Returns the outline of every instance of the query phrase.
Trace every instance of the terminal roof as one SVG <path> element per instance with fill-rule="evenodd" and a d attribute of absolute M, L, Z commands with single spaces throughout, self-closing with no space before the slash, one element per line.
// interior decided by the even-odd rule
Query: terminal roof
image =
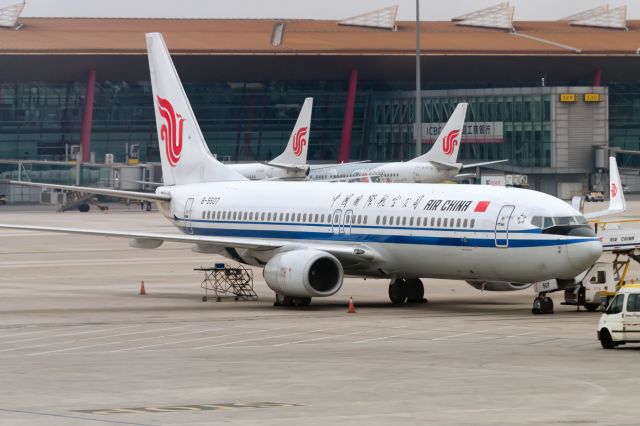
<path fill-rule="evenodd" d="M 162 32 L 172 53 L 180 55 L 323 55 L 329 54 L 350 55 L 415 55 L 415 22 L 397 21 L 397 31 L 391 32 L 383 29 L 337 25 L 337 21 L 297 20 L 123 19 L 21 18 L 20 23 L 25 25 L 18 31 L 0 29 L 0 54 L 79 54 L 125 54 L 142 55 L 146 54 L 144 32 Z M 519 21 L 514 23 L 517 33 L 533 37 L 523 37 L 495 29 L 459 26 L 454 22 L 423 22 L 421 29 L 423 55 L 430 55 L 637 55 L 640 47 L 640 21 L 631 20 L 627 22 L 628 31 L 616 31 L 608 29 L 567 25 L 567 21 Z M 281 43 L 276 45 L 272 42 L 274 25 L 286 21 Z"/>

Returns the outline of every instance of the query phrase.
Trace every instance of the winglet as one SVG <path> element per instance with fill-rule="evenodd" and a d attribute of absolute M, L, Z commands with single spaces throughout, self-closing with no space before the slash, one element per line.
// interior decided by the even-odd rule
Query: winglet
<path fill-rule="evenodd" d="M 457 159 L 463 132 L 468 103 L 459 103 L 450 117 L 448 121 L 440 133 L 434 144 L 428 152 L 409 161 L 411 162 L 423 162 L 430 161 L 452 166 L 457 164 Z"/>
<path fill-rule="evenodd" d="M 312 113 L 313 99 L 310 97 L 305 99 L 287 145 L 283 153 L 269 162 L 281 165 L 306 165 L 307 159 L 308 144 L 310 133 L 310 122 Z"/>
<path fill-rule="evenodd" d="M 605 210 L 584 214 L 585 218 L 592 219 L 617 214 L 626 211 L 626 201 L 622 190 L 622 186 L 615 156 L 610 156 L 609 173 L 610 180 L 609 187 L 609 207 Z"/>

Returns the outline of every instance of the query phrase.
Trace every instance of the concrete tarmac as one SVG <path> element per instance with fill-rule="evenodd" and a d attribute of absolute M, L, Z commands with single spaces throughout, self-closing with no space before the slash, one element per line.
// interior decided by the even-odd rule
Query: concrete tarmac
<path fill-rule="evenodd" d="M 633 363 L 640 359 L 640 345 L 604 351 L 595 337 L 599 314 L 560 305 L 562 294 L 555 294 L 555 315 L 534 316 L 530 312 L 533 290 L 502 293 L 481 292 L 460 281 L 424 280 L 429 303 L 395 308 L 387 299 L 387 281 L 348 279 L 337 296 L 314 300 L 310 307 L 299 309 L 277 308 L 258 268 L 254 272 L 258 302 L 225 300 L 202 302 L 201 274 L 192 269 L 225 260 L 216 256 L 191 253 L 189 245 L 167 244 L 155 250 L 131 249 L 125 239 L 0 230 L 0 425 L 88 425 L 92 424 L 189 425 L 229 423 L 245 425 L 324 425 L 328 424 L 475 425 L 636 425 L 640 423 L 634 404 L 640 391 L 640 381 Z M 128 210 L 82 213 L 17 210 L 0 206 L 0 223 L 9 223 L 160 232 L 177 232 L 160 214 Z M 349 295 L 356 301 L 357 314 L 346 314 Z M 147 296 L 138 295 L 140 281 L 144 280 Z"/>

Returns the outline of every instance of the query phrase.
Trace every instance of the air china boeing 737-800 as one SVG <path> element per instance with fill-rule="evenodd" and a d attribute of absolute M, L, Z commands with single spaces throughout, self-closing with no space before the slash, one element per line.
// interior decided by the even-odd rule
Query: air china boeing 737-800
<path fill-rule="evenodd" d="M 217 161 L 209 152 L 161 34 L 147 34 L 147 44 L 164 182 L 153 194 L 104 189 L 29 183 L 33 185 L 156 201 L 162 214 L 182 231 L 183 235 L 31 226 L 4 225 L 0 227 L 129 238 L 132 247 L 155 248 L 168 241 L 191 244 L 194 252 L 220 254 L 244 263 L 264 268 L 264 279 L 282 305 L 306 305 L 315 297 L 331 296 L 340 290 L 345 275 L 391 279 L 389 295 L 393 303 L 422 300 L 424 291 L 420 278 L 440 278 L 466 280 L 472 284 L 483 283 L 485 289 L 510 290 L 525 288 L 533 282 L 549 279 L 571 279 L 592 265 L 600 256 L 602 247 L 581 213 L 566 203 L 549 195 L 523 189 L 474 185 L 354 184 L 350 183 L 250 181 Z"/>

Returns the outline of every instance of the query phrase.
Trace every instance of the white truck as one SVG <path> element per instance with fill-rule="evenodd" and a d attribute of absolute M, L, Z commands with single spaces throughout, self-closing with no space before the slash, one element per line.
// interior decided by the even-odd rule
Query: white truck
<path fill-rule="evenodd" d="M 629 259 L 620 262 L 617 258 L 612 262 L 597 262 L 590 268 L 579 275 L 575 279 L 575 283 L 565 288 L 564 293 L 564 300 L 562 304 L 583 307 L 589 311 L 595 311 L 614 297 L 619 287 L 625 283 L 629 263 Z M 547 295 L 548 293 L 561 290 L 556 280 L 541 281 L 533 284 L 534 291 L 540 295 L 534 301 L 532 312 L 537 314 L 553 312 L 553 302 Z"/>
<path fill-rule="evenodd" d="M 571 289 L 565 290 L 564 295 L 565 300 L 563 304 L 569 305 L 582 306 L 590 311 L 595 311 L 604 303 L 614 296 L 619 282 L 614 271 L 614 264 L 606 262 L 596 262 L 593 266 L 575 278 L 577 284 L 575 288 Z"/>
<path fill-rule="evenodd" d="M 619 345 L 630 343 L 640 343 L 640 284 L 629 284 L 622 287 L 611 301 L 602 315 L 598 325 L 597 335 L 603 348 L 606 349 L 612 349 Z"/>

